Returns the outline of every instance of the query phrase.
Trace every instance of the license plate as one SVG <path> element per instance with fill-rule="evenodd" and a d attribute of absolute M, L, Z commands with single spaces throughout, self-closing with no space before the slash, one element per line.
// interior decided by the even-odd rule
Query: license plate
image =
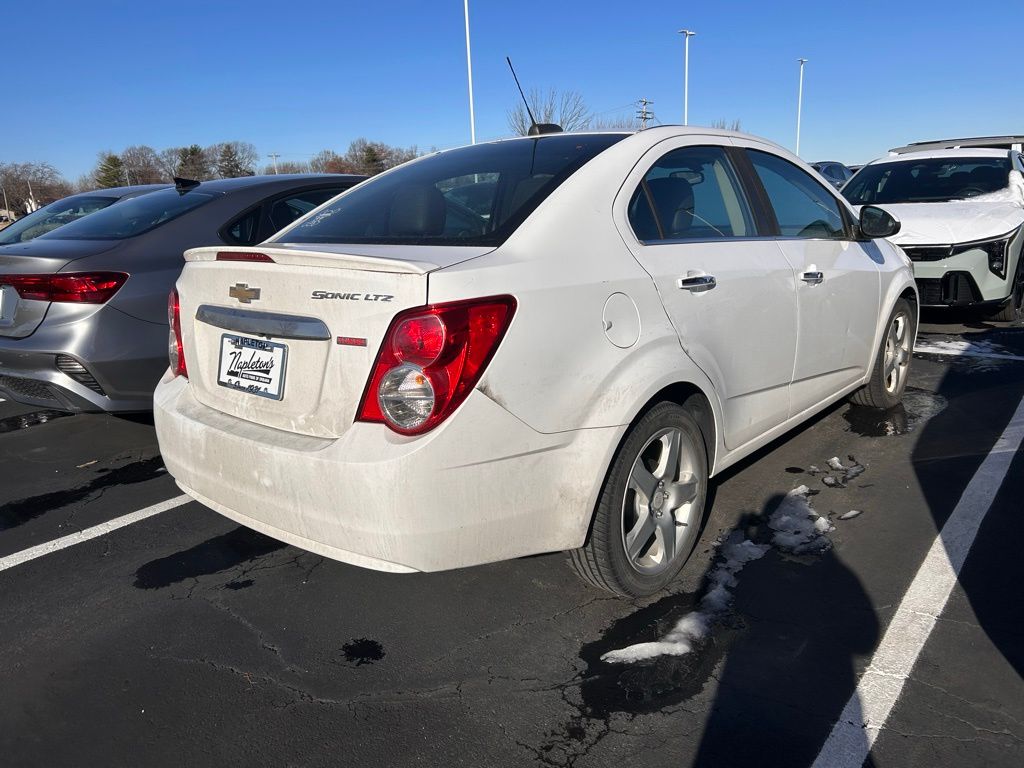
<path fill-rule="evenodd" d="M 224 334 L 221 339 L 221 348 L 217 383 L 222 386 L 280 401 L 283 396 L 287 358 L 287 345 L 253 338 Z"/>

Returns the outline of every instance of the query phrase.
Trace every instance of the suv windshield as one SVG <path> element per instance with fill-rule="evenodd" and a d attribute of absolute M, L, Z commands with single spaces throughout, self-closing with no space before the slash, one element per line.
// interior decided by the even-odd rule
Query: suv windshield
<path fill-rule="evenodd" d="M 103 209 L 117 201 L 118 197 L 90 196 L 75 196 L 56 201 L 22 218 L 0 231 L 0 245 L 6 245 L 28 241 L 87 215 Z"/>
<path fill-rule="evenodd" d="M 842 193 L 853 205 L 895 203 L 939 202 L 969 198 L 1007 188 L 1010 165 L 1009 157 L 966 157 L 962 158 L 939 158 L 879 163 L 865 166 L 843 188 Z"/>
<path fill-rule="evenodd" d="M 274 238 L 275 243 L 328 243 L 500 245 L 551 192 L 585 163 L 629 134 L 568 135 L 564 134 L 470 146 L 426 157 L 362 184 L 310 218 Z"/>
<path fill-rule="evenodd" d="M 136 236 L 167 222 L 211 200 L 216 195 L 193 190 L 180 194 L 176 189 L 165 189 L 125 200 L 65 226 L 42 237 L 46 239 L 123 239 Z"/>

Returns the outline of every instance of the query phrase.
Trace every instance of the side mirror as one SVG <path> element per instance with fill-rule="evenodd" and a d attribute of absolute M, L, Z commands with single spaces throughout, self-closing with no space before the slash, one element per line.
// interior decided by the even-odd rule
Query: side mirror
<path fill-rule="evenodd" d="M 901 222 L 887 211 L 876 206 L 866 205 L 860 210 L 860 220 L 859 224 L 861 233 L 868 238 L 886 238 L 897 234 L 901 228 Z"/>

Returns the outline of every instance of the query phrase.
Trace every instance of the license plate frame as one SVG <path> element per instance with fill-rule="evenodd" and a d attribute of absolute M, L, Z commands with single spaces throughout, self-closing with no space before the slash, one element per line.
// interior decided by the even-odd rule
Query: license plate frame
<path fill-rule="evenodd" d="M 288 345 L 281 343 L 235 334 L 221 334 L 218 364 L 217 382 L 219 386 L 276 401 L 282 401 L 285 391 L 288 356 Z M 253 353 L 247 357 L 242 357 L 247 349 Z M 268 370 L 265 363 L 269 359 L 272 364 Z"/>

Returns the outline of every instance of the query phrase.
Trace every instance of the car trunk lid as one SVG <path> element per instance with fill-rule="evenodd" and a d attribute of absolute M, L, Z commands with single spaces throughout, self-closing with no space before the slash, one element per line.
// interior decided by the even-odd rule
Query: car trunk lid
<path fill-rule="evenodd" d="M 427 303 L 427 274 L 438 267 L 486 253 L 489 249 L 406 246 L 372 247 L 267 245 L 249 249 L 196 249 L 186 253 L 187 265 L 178 283 L 183 340 L 190 384 L 197 399 L 207 406 L 245 420 L 281 430 L 324 438 L 337 438 L 351 426 L 383 337 L 397 312 Z M 255 253 L 273 260 L 252 261 Z"/>
<path fill-rule="evenodd" d="M 4 280 L 4 276 L 25 275 L 45 275 L 73 271 L 73 261 L 108 251 L 117 245 L 116 241 L 95 241 L 50 239 L 42 237 L 27 242 L 0 247 L 0 337 L 24 338 L 32 334 L 43 321 L 52 302 L 20 298 L 18 291 Z"/>

